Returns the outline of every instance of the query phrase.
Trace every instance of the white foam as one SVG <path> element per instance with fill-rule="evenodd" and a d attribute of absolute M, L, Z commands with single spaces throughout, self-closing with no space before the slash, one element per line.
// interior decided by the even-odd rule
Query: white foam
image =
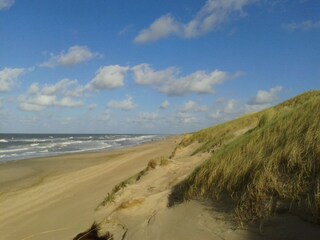
<path fill-rule="evenodd" d="M 0 158 L 1 162 L 5 161 L 9 161 L 17 159 L 26 159 L 35 157 L 50 156 L 68 153 L 84 152 L 97 151 L 115 148 L 119 148 L 132 146 L 156 139 L 160 138 L 156 135 L 128 135 L 124 134 L 122 135 L 89 136 L 77 136 L 57 137 L 47 136 L 43 138 L 36 138 L 38 137 L 29 138 L 19 137 L 12 140 L 8 140 L 11 144 L 12 141 L 13 145 L 4 149 L 0 149 Z M 7 142 L 6 139 L 0 139 L 0 142 Z"/>

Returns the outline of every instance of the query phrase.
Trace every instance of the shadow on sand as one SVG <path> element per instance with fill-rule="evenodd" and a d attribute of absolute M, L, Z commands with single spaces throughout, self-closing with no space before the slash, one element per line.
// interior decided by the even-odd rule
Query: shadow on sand
<path fill-rule="evenodd" d="M 221 239 L 228 240 L 306 240 L 304 239 L 313 240 L 320 240 L 320 225 L 313 223 L 288 212 L 278 213 L 270 218 L 270 219 L 254 223 L 250 223 L 242 225 L 234 218 L 234 211 L 236 206 L 232 200 L 224 198 L 225 199 L 217 201 L 209 200 L 202 202 L 212 214 L 212 218 L 218 218 L 215 215 L 225 216 L 225 220 L 229 222 L 231 227 L 229 233 Z M 182 193 L 186 182 L 182 182 L 173 187 L 172 191 L 168 198 L 168 207 L 171 208 L 182 203 L 183 199 Z"/>
<path fill-rule="evenodd" d="M 99 236 L 99 226 L 95 223 L 93 223 L 90 229 L 87 230 L 83 232 L 78 234 L 77 236 L 72 239 L 75 240 L 113 240 L 113 236 L 112 234 L 108 232 L 102 236 Z"/>

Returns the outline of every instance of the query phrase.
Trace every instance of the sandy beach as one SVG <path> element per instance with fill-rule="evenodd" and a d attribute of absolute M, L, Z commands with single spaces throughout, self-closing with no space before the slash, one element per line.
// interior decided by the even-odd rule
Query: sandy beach
<path fill-rule="evenodd" d="M 145 144 L 135 147 L 109 152 L 87 153 L 18 161 L 0 165 L 0 240 L 27 239 L 72 239 L 76 234 L 89 226 L 95 218 L 96 213 L 94 210 L 112 188 L 116 184 L 144 168 L 151 158 L 170 155 L 177 140 L 171 138 L 164 141 Z"/>

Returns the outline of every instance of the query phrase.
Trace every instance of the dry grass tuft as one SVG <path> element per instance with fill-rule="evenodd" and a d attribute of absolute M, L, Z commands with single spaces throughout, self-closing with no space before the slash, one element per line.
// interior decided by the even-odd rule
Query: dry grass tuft
<path fill-rule="evenodd" d="M 163 157 L 158 157 L 160 158 L 157 158 L 150 160 L 148 164 L 147 169 L 154 169 L 158 166 L 165 166 L 171 163 L 172 161 L 167 158 Z"/>
<path fill-rule="evenodd" d="M 116 211 L 118 210 L 131 208 L 137 206 L 141 205 L 144 201 L 144 199 L 142 198 L 138 199 L 135 199 L 126 201 L 121 203 L 116 209 Z"/>
<path fill-rule="evenodd" d="M 160 161 L 159 165 L 162 166 L 166 166 L 170 164 L 172 162 L 170 160 L 166 158 L 162 158 Z"/>
<path fill-rule="evenodd" d="M 155 169 L 158 166 L 165 166 L 171 163 L 171 161 L 164 157 L 161 157 L 150 160 L 146 168 L 141 171 L 140 172 L 125 180 L 115 186 L 110 193 L 108 193 L 104 200 L 96 207 L 96 211 L 97 210 L 101 207 L 105 206 L 110 203 L 112 203 L 115 201 L 116 195 L 119 192 L 123 189 L 127 187 L 128 185 L 133 184 L 137 182 L 151 170 Z"/>
<path fill-rule="evenodd" d="M 157 167 L 158 163 L 156 160 L 157 159 L 153 159 L 151 160 L 150 160 L 147 166 L 148 169 L 155 169 Z"/>

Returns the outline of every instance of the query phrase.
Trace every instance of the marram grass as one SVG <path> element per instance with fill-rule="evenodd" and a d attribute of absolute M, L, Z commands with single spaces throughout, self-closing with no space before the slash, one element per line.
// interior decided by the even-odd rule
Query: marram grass
<path fill-rule="evenodd" d="M 209 197 L 215 199 L 222 199 L 231 198 L 235 204 L 235 214 L 242 221 L 250 221 L 266 219 L 277 212 L 284 211 L 296 214 L 310 221 L 320 223 L 320 91 L 312 91 L 298 96 L 279 105 L 259 113 L 249 115 L 219 126 L 203 130 L 188 138 L 183 144 L 187 145 L 196 141 L 204 144 L 196 151 L 208 151 L 219 143 L 221 147 L 213 153 L 210 158 L 200 166 L 182 183 L 175 187 L 172 194 L 174 201 L 180 201 L 189 199 Z M 252 129 L 240 135 L 235 134 L 239 129 L 248 127 Z"/>

